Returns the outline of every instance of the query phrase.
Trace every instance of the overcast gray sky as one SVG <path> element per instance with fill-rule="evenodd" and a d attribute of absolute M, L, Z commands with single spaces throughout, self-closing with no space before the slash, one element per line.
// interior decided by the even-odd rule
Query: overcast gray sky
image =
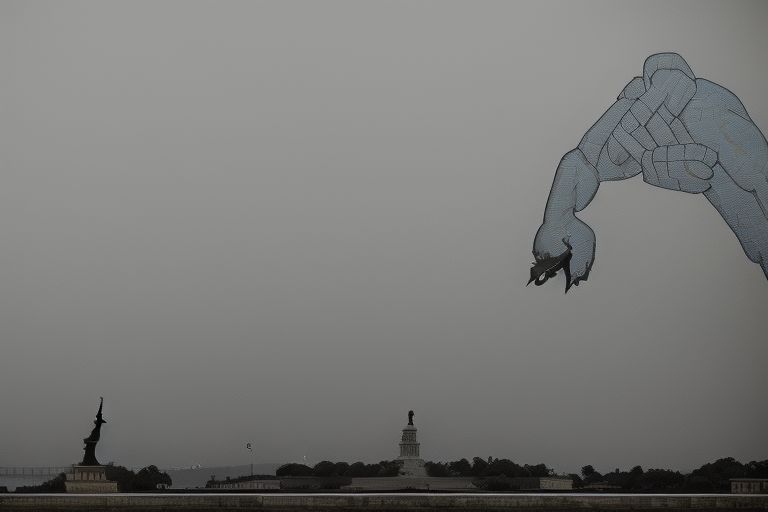
<path fill-rule="evenodd" d="M 718 457 L 768 459 L 766 306 L 768 283 L 705 198 L 650 187 L 639 179 L 603 184 L 582 217 L 597 233 L 597 257 L 590 280 L 564 296 L 562 277 L 539 288 L 527 287 L 532 244 L 557 164 L 655 51 L 678 51 L 699 75 L 736 92 L 763 133 L 768 129 L 767 3 L 755 2 L 67 2 L 3 2 L 0 12 L 0 465 L 66 464 L 78 461 L 101 395 L 105 396 L 105 424 L 97 456 L 129 466 L 248 463 L 244 442 L 253 441 L 256 461 L 393 459 L 408 409 L 415 409 L 424 458 L 436 460 L 490 455 L 572 471 L 588 463 L 602 470 L 635 466 L 691 468 Z"/>

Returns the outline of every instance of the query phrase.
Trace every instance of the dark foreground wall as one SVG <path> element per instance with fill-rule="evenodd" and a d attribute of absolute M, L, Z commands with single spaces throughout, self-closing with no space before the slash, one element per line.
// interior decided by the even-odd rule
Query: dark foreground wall
<path fill-rule="evenodd" d="M 240 511 L 251 510 L 267 512 L 313 511 L 323 512 L 366 510 L 377 511 L 454 511 L 469 512 L 510 510 L 531 511 L 575 511 L 579 510 L 616 511 L 629 510 L 704 511 L 737 510 L 746 511 L 768 511 L 768 495 L 644 495 L 526 494 L 271 494 L 267 495 L 249 494 L 138 494 L 82 495 L 49 494 L 45 495 L 0 495 L 0 512 L 27 512 L 92 511 L 107 512 L 130 511 Z"/>

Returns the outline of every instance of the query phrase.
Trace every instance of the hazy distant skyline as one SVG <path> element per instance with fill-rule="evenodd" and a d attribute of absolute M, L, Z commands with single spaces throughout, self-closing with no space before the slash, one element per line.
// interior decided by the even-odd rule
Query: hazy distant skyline
<path fill-rule="evenodd" d="M 548 286 L 526 289 L 533 241 L 557 164 L 656 51 L 680 52 L 697 76 L 715 81 L 736 93 L 763 134 L 768 128 L 767 4 L 759 2 L 430 2 L 102 2 L 0 1 L 0 465 L 60 465 L 78 462 L 102 394 L 106 421 L 96 456 L 131 467 L 248 464 L 245 442 L 253 442 L 256 463 L 313 460 L 376 461 L 395 458 L 400 431 L 413 408 L 425 460 L 493 455 L 570 472 L 590 463 L 601 471 L 635 466 L 690 469 L 717 458 L 768 459 L 766 304 L 768 287 L 759 266 L 748 261 L 732 232 L 704 198 L 650 187 L 639 179 L 603 184 L 583 217 L 597 234 L 597 254 L 590 280 L 563 296 L 562 276 Z"/>

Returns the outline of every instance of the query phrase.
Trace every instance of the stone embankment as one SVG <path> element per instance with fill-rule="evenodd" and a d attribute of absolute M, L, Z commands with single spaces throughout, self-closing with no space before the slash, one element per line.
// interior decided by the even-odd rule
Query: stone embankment
<path fill-rule="evenodd" d="M 0 512 L 100 512 L 157 511 L 240 512 L 244 511 L 279 512 L 308 511 L 325 512 L 374 511 L 378 512 L 411 511 L 445 511 L 468 512 L 493 511 L 620 511 L 690 511 L 709 512 L 731 510 L 768 512 L 768 495 L 701 495 L 555 494 L 328 494 L 121 494 L 87 495 L 57 494 L 0 495 Z"/>

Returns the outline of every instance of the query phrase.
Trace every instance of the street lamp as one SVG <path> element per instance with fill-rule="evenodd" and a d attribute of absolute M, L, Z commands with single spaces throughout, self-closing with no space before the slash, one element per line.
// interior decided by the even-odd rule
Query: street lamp
<path fill-rule="evenodd" d="M 252 444 L 253 443 L 249 442 L 245 444 L 247 449 L 250 453 L 251 460 L 250 465 L 250 474 L 252 478 L 254 474 L 253 469 L 253 453 Z"/>

